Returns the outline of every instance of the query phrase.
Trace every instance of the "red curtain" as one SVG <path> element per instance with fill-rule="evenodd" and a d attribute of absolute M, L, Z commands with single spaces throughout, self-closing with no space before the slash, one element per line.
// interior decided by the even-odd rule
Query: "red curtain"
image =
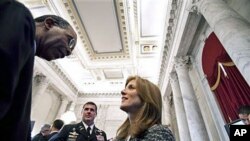
<path fill-rule="evenodd" d="M 202 55 L 202 65 L 204 73 L 207 75 L 207 79 L 212 91 L 214 92 L 215 96 L 220 107 L 223 115 L 226 122 L 229 122 L 238 118 L 238 114 L 237 112 L 239 107 L 243 105 L 250 105 L 250 88 L 249 86 L 237 68 L 234 64 L 229 56 L 218 39 L 214 33 L 210 33 L 212 34 L 206 40 Z"/>

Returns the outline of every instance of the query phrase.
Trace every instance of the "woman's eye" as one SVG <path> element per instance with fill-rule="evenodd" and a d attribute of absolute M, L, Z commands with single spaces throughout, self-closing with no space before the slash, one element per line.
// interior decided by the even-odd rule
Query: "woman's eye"
<path fill-rule="evenodd" d="M 132 85 L 129 85 L 128 87 L 129 89 L 133 89 L 136 88 Z"/>

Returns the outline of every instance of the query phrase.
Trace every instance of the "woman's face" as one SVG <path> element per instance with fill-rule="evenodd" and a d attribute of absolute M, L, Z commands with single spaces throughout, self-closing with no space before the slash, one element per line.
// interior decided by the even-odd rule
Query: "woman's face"
<path fill-rule="evenodd" d="M 138 110 L 142 105 L 142 101 L 137 92 L 136 87 L 136 80 L 131 80 L 121 92 L 122 97 L 121 100 L 121 104 L 120 109 L 121 109 L 126 112 L 129 113 L 134 113 L 138 111 Z"/>

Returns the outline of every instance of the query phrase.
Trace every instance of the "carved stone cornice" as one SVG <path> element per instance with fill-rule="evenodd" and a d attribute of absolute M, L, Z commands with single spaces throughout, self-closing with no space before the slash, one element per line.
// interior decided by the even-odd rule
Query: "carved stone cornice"
<path fill-rule="evenodd" d="M 116 92 L 103 93 L 97 92 L 95 93 L 79 93 L 78 97 L 81 98 L 86 98 L 93 97 L 98 98 L 96 97 L 103 98 L 101 97 L 110 98 L 117 98 L 121 97 L 121 94 Z"/>
<path fill-rule="evenodd" d="M 138 31 L 138 24 L 139 26 L 138 22 L 139 18 L 138 20 L 138 11 L 137 13 L 138 9 L 138 4 L 137 3 L 138 1 L 137 0 L 133 0 L 133 5 L 134 13 L 134 17 L 135 21 L 134 19 L 135 23 L 135 26 Z M 138 33 L 137 31 L 136 33 Z M 138 36 L 139 36 L 139 35 L 138 34 Z"/>
<path fill-rule="evenodd" d="M 181 68 L 186 68 L 190 65 L 191 61 L 190 58 L 191 60 L 190 56 L 183 56 L 181 57 L 175 57 L 175 67 L 176 69 Z"/>
<path fill-rule="evenodd" d="M 179 80 L 178 79 L 176 72 L 171 72 L 170 75 L 170 82 L 173 83 Z"/>
<path fill-rule="evenodd" d="M 180 10 L 182 3 L 182 1 L 172 0 L 171 5 L 171 7 L 168 12 L 170 13 L 170 16 L 168 20 L 168 26 L 166 30 L 166 36 L 165 41 L 164 48 L 162 56 L 162 59 L 160 72 L 160 76 L 158 84 L 161 86 L 163 82 L 164 77 L 165 75 L 168 62 L 168 60 L 170 56 L 169 52 L 171 49 L 172 44 L 176 30 L 176 28 L 178 20 L 178 14 Z"/>
<path fill-rule="evenodd" d="M 52 62 L 47 62 L 48 65 L 52 68 L 53 68 L 53 69 L 60 77 L 64 82 L 66 84 L 67 84 L 70 89 L 76 94 L 77 94 L 78 90 L 77 88 L 72 82 L 66 74 L 62 71 L 60 67 L 56 62 L 57 61 L 50 61 Z"/>
<path fill-rule="evenodd" d="M 40 73 L 38 75 L 37 73 L 34 77 L 34 82 L 37 84 L 35 85 L 48 84 L 49 83 L 49 79 L 44 75 Z"/>

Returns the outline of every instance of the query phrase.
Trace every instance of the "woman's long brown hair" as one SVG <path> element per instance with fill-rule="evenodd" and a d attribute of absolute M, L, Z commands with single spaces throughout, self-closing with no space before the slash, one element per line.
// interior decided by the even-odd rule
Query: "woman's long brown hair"
<path fill-rule="evenodd" d="M 161 124 L 162 108 L 162 102 L 161 93 L 159 89 L 156 85 L 149 81 L 138 76 L 132 76 L 127 79 L 125 86 L 132 80 L 136 80 L 136 88 L 137 92 L 143 103 L 143 105 L 140 110 L 139 114 L 138 114 L 135 122 L 130 124 L 128 117 L 125 121 L 119 128 L 117 131 L 117 137 L 115 137 L 119 140 L 121 139 L 125 139 L 130 135 L 133 137 L 138 137 L 149 128 L 155 124 Z"/>

